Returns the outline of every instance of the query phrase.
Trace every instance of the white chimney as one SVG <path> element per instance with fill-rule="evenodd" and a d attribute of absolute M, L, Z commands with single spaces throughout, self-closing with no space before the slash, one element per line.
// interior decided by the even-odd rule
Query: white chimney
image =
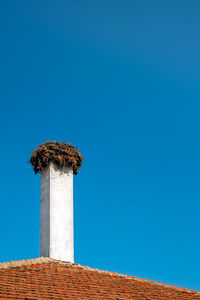
<path fill-rule="evenodd" d="M 73 210 L 73 173 L 76 175 L 83 159 L 78 150 L 73 146 L 65 143 L 55 142 L 48 142 L 39 146 L 33 153 L 30 161 L 34 167 L 35 173 L 40 172 L 41 174 L 41 190 L 40 213 L 40 256 L 49 257 L 56 259 L 70 262 L 74 262 L 74 233 Z"/>
<path fill-rule="evenodd" d="M 73 221 L 73 172 L 72 168 L 62 167 L 64 168 L 58 168 L 54 163 L 50 163 L 49 166 L 44 169 L 41 174 L 41 191 L 40 214 L 40 256 L 50 257 L 56 259 L 66 261 L 74 262 L 74 244 Z"/>

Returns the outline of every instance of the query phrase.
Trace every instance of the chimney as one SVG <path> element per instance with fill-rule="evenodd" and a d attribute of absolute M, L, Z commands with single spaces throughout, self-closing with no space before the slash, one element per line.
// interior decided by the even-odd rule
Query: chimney
<path fill-rule="evenodd" d="M 74 228 L 73 219 L 73 174 L 77 174 L 83 160 L 82 156 L 76 147 L 66 143 L 56 142 L 47 142 L 40 145 L 32 154 L 30 162 L 33 166 L 35 173 L 41 173 L 41 189 L 40 212 L 40 256 L 49 257 L 56 259 L 70 262 L 74 262 L 74 234 L 73 226 Z"/>

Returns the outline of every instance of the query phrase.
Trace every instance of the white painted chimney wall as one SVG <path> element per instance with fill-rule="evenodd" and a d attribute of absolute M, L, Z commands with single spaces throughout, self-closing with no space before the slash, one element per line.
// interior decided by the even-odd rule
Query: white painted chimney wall
<path fill-rule="evenodd" d="M 73 169 L 64 167 L 60 168 L 51 162 L 48 167 L 45 168 L 41 174 L 41 191 L 40 214 L 40 256 L 49 257 L 56 259 L 70 262 L 74 262 L 74 248 L 73 215 Z"/>

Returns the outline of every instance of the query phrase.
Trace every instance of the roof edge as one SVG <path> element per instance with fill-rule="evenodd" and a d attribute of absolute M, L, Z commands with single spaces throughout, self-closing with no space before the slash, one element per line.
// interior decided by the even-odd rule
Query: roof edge
<path fill-rule="evenodd" d="M 39 257 L 37 258 L 21 260 L 12 261 L 0 263 L 0 269 L 14 268 L 17 267 L 29 265 L 41 263 L 46 263 L 51 262 L 56 260 L 46 257 Z"/>

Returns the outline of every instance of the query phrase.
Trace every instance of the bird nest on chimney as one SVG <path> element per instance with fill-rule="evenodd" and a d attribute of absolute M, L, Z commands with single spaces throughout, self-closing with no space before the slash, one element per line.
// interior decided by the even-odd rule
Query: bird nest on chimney
<path fill-rule="evenodd" d="M 83 160 L 83 157 L 76 147 L 72 145 L 67 143 L 50 141 L 51 142 L 46 142 L 40 145 L 39 146 L 32 154 L 30 160 L 30 162 L 32 165 L 36 174 L 43 171 L 51 162 L 54 162 L 57 166 L 64 167 L 71 167 L 73 170 L 73 174 L 77 174 Z"/>

